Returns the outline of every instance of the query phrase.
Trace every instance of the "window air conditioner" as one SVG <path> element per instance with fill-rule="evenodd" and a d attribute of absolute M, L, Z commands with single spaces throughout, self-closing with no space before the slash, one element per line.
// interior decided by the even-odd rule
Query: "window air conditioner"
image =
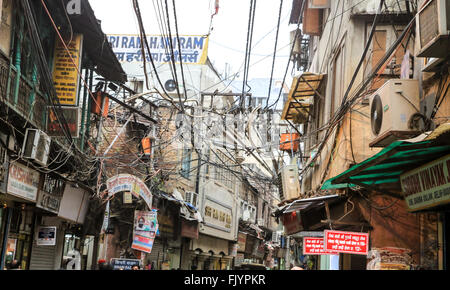
<path fill-rule="evenodd" d="M 25 135 L 22 151 L 22 157 L 33 160 L 41 165 L 46 166 L 50 149 L 50 145 L 51 141 L 50 137 L 42 131 L 37 129 L 27 129 Z"/>
<path fill-rule="evenodd" d="M 185 201 L 189 203 L 195 207 L 199 206 L 198 205 L 198 193 L 194 192 L 186 191 L 185 196 Z"/>
<path fill-rule="evenodd" d="M 281 201 L 296 199 L 300 197 L 300 186 L 298 169 L 297 165 L 287 165 L 280 169 L 279 180 L 279 190 Z"/>
<path fill-rule="evenodd" d="M 417 55 L 419 57 L 431 57 L 444 58 L 450 54 L 450 44 L 449 40 L 450 26 L 450 1 L 446 0 L 431 0 L 417 13 L 416 23 L 419 41 L 419 51 Z"/>
<path fill-rule="evenodd" d="M 413 114 L 420 113 L 419 85 L 417 80 L 394 79 L 388 81 L 373 94 L 370 98 L 370 110 L 372 134 L 372 139 L 369 147 L 384 147 L 398 140 L 411 138 L 417 136 L 420 132 L 417 123 L 411 122 Z"/>

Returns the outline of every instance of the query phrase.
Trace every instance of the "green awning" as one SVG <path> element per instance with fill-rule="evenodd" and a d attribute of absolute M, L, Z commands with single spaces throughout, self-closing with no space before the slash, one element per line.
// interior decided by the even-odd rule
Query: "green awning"
<path fill-rule="evenodd" d="M 399 179 L 401 174 L 438 158 L 446 154 L 450 153 L 450 145 L 439 143 L 434 140 L 425 140 L 427 141 L 414 142 L 400 141 L 394 142 L 380 152 L 360 163 L 353 166 L 346 171 L 334 177 L 327 180 L 322 186 L 321 190 L 353 187 L 357 184 L 361 185 L 374 186 L 392 189 L 400 189 Z"/>

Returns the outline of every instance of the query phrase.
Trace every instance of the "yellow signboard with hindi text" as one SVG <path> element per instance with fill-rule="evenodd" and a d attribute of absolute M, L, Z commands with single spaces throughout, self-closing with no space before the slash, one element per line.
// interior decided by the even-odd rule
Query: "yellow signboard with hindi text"
<path fill-rule="evenodd" d="M 83 34 L 73 34 L 72 39 L 64 39 L 65 46 L 57 36 L 55 44 L 53 67 L 53 82 L 60 104 L 68 106 L 77 106 L 78 102 L 79 72 L 81 65 L 82 48 L 83 38 Z"/>

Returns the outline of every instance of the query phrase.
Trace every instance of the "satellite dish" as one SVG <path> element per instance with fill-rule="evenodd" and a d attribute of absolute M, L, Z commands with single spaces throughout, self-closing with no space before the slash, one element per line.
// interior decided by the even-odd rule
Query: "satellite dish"
<path fill-rule="evenodd" d="M 382 103 L 381 99 L 379 95 L 375 95 L 375 96 L 372 102 L 371 109 L 371 115 L 370 113 L 371 118 L 371 122 L 372 132 L 376 135 L 378 135 L 381 129 L 383 116 L 383 112 Z"/>
<path fill-rule="evenodd" d="M 174 91 L 176 88 L 176 82 L 172 79 L 165 81 L 165 85 L 164 85 L 166 90 L 170 92 Z"/>

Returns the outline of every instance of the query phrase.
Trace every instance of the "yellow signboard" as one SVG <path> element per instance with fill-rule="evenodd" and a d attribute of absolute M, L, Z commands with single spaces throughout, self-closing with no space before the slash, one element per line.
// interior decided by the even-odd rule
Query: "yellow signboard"
<path fill-rule="evenodd" d="M 77 106 L 78 100 L 77 101 L 79 81 L 78 69 L 79 71 L 81 64 L 82 46 L 83 38 L 82 34 L 74 34 L 71 41 L 69 38 L 64 40 L 68 49 L 67 51 L 64 45 L 58 37 L 55 43 L 53 70 L 53 79 L 54 85 L 60 104 L 70 106 Z M 74 67 L 74 62 L 78 66 Z"/>

